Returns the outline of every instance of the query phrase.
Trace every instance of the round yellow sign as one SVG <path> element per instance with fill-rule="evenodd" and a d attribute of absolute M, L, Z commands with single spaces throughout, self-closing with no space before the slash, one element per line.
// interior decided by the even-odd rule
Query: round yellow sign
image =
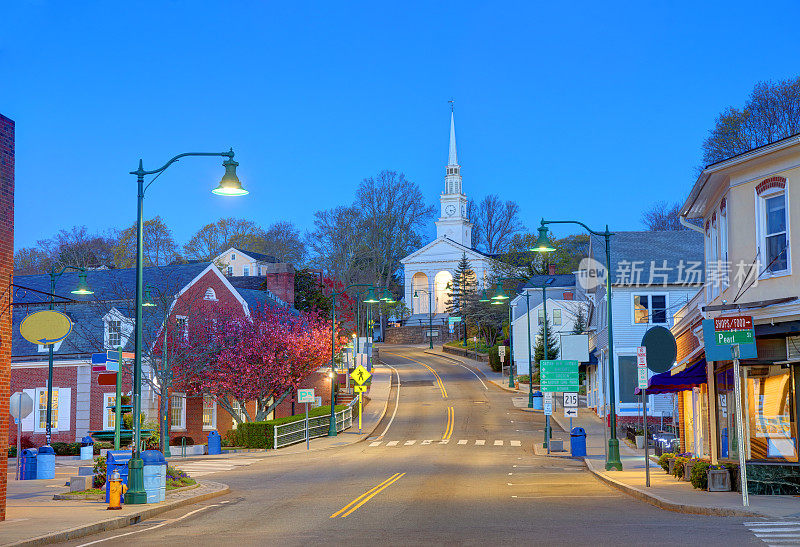
<path fill-rule="evenodd" d="M 54 344 L 66 338 L 70 333 L 72 329 L 72 323 L 69 317 L 60 312 L 52 310 L 46 310 L 34 313 L 25 317 L 20 325 L 20 333 L 25 339 L 34 344 L 49 345 Z"/>

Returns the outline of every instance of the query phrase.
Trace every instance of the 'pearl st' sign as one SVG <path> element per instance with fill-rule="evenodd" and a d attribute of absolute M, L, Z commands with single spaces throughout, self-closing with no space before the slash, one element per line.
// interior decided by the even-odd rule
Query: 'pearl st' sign
<path fill-rule="evenodd" d="M 735 345 L 739 346 L 741 358 L 756 358 L 757 354 L 754 330 L 751 316 L 726 316 L 703 321 L 703 330 L 704 334 L 706 359 L 710 361 L 731 361 L 731 347 Z"/>

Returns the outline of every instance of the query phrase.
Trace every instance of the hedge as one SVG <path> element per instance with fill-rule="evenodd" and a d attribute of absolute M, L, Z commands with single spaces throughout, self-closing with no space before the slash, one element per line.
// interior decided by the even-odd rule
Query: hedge
<path fill-rule="evenodd" d="M 228 441 L 234 446 L 249 448 L 258 448 L 269 449 L 273 448 L 274 432 L 274 426 L 304 420 L 305 418 L 305 413 L 277 419 L 259 422 L 246 422 L 238 424 L 236 430 L 230 430 L 227 434 Z M 322 416 L 330 414 L 330 405 L 318 407 L 309 411 L 309 418 L 313 417 Z M 346 409 L 346 405 L 336 405 L 336 412 Z"/>
<path fill-rule="evenodd" d="M 502 368 L 502 363 L 500 359 L 499 354 L 498 346 L 493 346 L 488 350 L 489 364 L 491 368 L 494 372 L 501 372 Z"/>

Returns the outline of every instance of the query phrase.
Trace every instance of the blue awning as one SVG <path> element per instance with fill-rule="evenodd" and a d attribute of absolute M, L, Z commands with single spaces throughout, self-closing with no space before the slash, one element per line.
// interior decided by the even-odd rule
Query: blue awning
<path fill-rule="evenodd" d="M 648 380 L 647 394 L 672 393 L 689 390 L 693 388 L 707 383 L 706 364 L 705 358 L 702 358 L 679 372 L 673 374 L 673 369 L 667 371 L 653 376 Z M 635 394 L 639 394 L 640 390 L 636 387 Z"/>

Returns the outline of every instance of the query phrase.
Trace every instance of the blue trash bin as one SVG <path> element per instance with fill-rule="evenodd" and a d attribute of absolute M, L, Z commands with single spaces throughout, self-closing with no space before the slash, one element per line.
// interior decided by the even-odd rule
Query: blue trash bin
<path fill-rule="evenodd" d="M 36 479 L 37 465 L 37 449 L 33 448 L 22 450 L 22 457 L 20 467 L 20 480 L 32 480 Z"/>
<path fill-rule="evenodd" d="M 155 503 L 165 500 L 166 486 L 166 472 L 167 464 L 166 460 L 161 452 L 157 450 L 146 450 L 141 453 L 143 464 L 143 476 L 144 488 L 146 495 L 147 503 Z"/>
<path fill-rule="evenodd" d="M 221 437 L 216 430 L 213 430 L 208 433 L 208 454 L 211 455 L 221 454 Z"/>
<path fill-rule="evenodd" d="M 106 482 L 105 484 L 106 496 L 105 500 L 108 504 L 110 500 L 110 485 L 109 478 L 115 470 L 118 472 L 123 484 L 127 485 L 128 475 L 128 464 L 132 456 L 131 451 L 116 451 L 108 450 L 106 461 Z M 124 504 L 124 495 L 123 502 Z"/>
<path fill-rule="evenodd" d="M 533 394 L 533 410 L 544 410 L 543 403 L 543 395 L 541 391 L 535 391 Z"/>
<path fill-rule="evenodd" d="M 570 444 L 572 457 L 584 457 L 587 455 L 586 450 L 586 433 L 584 429 L 580 427 L 574 427 L 571 431 L 571 435 Z"/>
<path fill-rule="evenodd" d="M 94 456 L 94 447 L 93 449 L 94 441 L 91 436 L 86 436 L 81 439 L 80 458 L 82 460 L 92 460 Z"/>
<path fill-rule="evenodd" d="M 36 459 L 36 479 L 55 479 L 55 453 L 52 447 L 48 445 L 49 446 L 43 446 L 38 449 Z"/>

